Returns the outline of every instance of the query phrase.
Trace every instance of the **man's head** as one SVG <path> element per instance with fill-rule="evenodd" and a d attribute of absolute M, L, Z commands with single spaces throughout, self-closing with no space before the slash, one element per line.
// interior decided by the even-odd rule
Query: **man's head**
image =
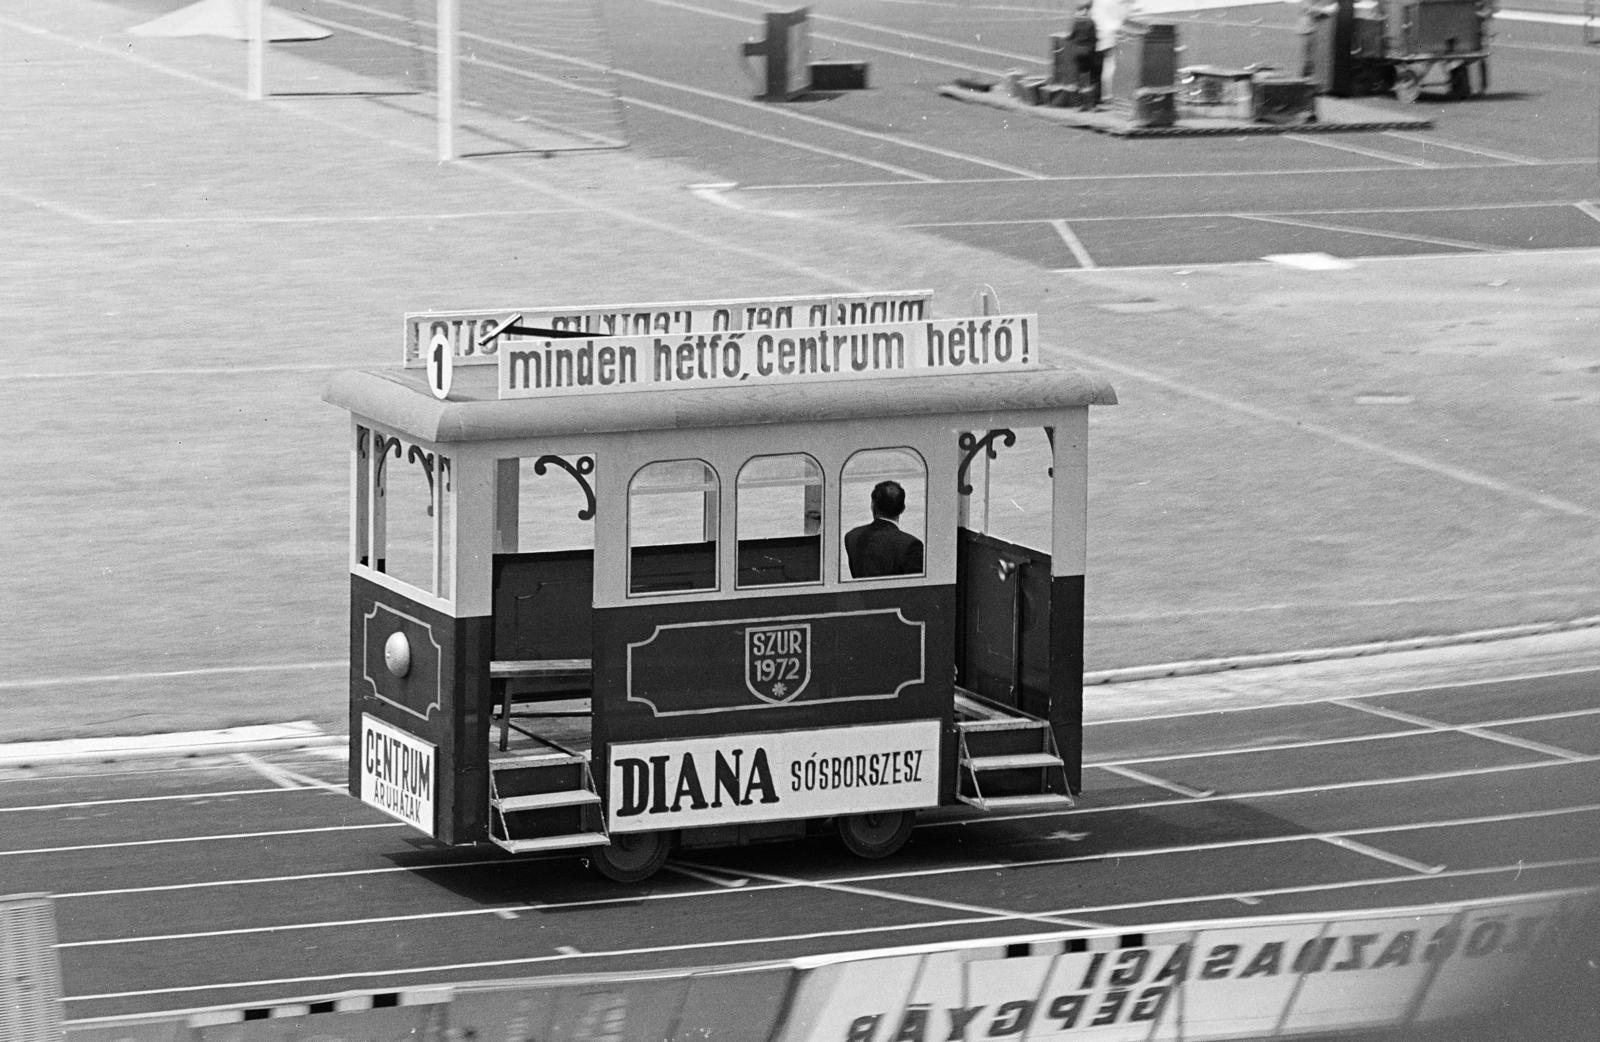
<path fill-rule="evenodd" d="M 891 520 L 897 520 L 905 509 L 905 491 L 899 483 L 892 480 L 885 480 L 877 484 L 873 489 L 871 495 L 872 510 L 875 517 Z"/>

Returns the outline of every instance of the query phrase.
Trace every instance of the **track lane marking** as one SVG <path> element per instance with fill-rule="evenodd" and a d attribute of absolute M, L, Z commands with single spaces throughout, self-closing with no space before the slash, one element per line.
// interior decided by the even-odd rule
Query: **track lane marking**
<path fill-rule="evenodd" d="M 1453 725 L 1395 713 L 1373 713 L 1416 725 L 1414 729 L 1259 745 L 1226 747 L 1219 749 L 1164 754 L 1099 761 L 1085 761 L 1084 765 L 1109 769 L 1134 764 L 1160 763 L 1301 749 L 1423 736 L 1434 733 L 1459 732 L 1470 733 L 1472 728 L 1503 726 L 1600 715 L 1600 708 L 1595 708 L 1479 722 L 1474 724 Z M 1572 761 L 1593 761 L 1597 757 L 1563 750 L 1561 755 Z M 1522 745 L 1530 751 L 1548 752 L 1552 747 L 1537 749 Z M 1322 702 L 1341 704 L 1342 698 L 1330 698 Z M 1508 738 L 1507 744 L 1521 744 Z M 1360 708 L 1353 705 L 1345 708 Z"/>
<path fill-rule="evenodd" d="M 282 789 L 287 790 L 317 789 L 341 796 L 351 795 L 346 787 L 323 781 L 279 765 L 269 763 L 252 754 L 244 753 L 235 753 L 233 759 L 273 781 Z"/>
<path fill-rule="evenodd" d="M 1405 131 L 1392 130 L 1383 132 L 1384 136 L 1417 144 L 1440 147 L 1486 158 L 1498 160 L 1517 165 L 1536 165 L 1542 161 L 1528 157 L 1486 149 L 1457 144 L 1445 140 L 1428 137 Z"/>
<path fill-rule="evenodd" d="M 1331 222 L 1315 221 L 1278 216 L 1254 214 L 1234 215 L 1239 219 L 1316 230 L 1409 242 L 1417 242 L 1429 245 L 1463 249 L 1482 253 L 1503 254 L 1513 252 L 1504 248 L 1481 243 L 1430 236 L 1380 231 L 1356 226 L 1337 225 Z M 1454 212 L 1449 209 L 1440 212 Z"/>
<path fill-rule="evenodd" d="M 1111 764 L 1096 764 L 1099 768 L 1118 775 L 1194 799 L 1203 799 L 1217 795 L 1216 789 L 1197 789 L 1130 768 Z"/>
<path fill-rule="evenodd" d="M 935 899 L 885 893 L 870 884 L 1066 865 L 1311 842 L 1330 842 L 1375 857 L 1405 867 L 1422 864 L 1371 848 L 1351 837 L 1434 830 L 1600 812 L 1600 803 L 1532 811 L 1266 837 L 1115 850 L 1021 861 L 969 863 L 927 869 L 850 874 L 809 880 L 757 872 L 746 873 L 751 878 L 767 885 L 755 889 L 813 889 L 974 914 L 976 918 L 948 922 L 1047 921 L 1060 925 L 1092 927 L 1098 924 L 1061 918 L 1074 910 L 1033 915 Z M 636 905 L 643 899 L 670 900 L 725 896 L 733 892 L 723 886 L 708 890 L 568 902 L 528 902 L 515 905 L 295 924 L 277 924 L 168 935 L 95 939 L 71 942 L 70 946 L 81 948 L 206 937 L 217 937 L 390 923 L 495 914 L 503 907 L 539 911 L 567 911 L 610 904 Z M 717 866 L 691 862 L 678 862 L 700 872 L 727 872 Z M 843 931 L 847 934 L 902 928 L 896 926 Z M 717 946 L 733 942 L 700 942 L 686 947 Z M 838 930 L 800 936 L 835 936 Z M 670 945 L 640 951 L 678 950 Z M 1527 868 L 1525 860 L 1505 869 Z M 74 895 L 57 894 L 58 900 Z M 757 891 L 740 889 L 741 895 Z"/>
<path fill-rule="evenodd" d="M 1068 248 L 1082 269 L 1096 269 L 1097 265 L 1067 221 L 1063 219 L 1058 219 L 1048 222 Z"/>
<path fill-rule="evenodd" d="M 1035 55 L 1025 55 L 937 37 L 900 28 L 879 26 L 819 12 L 808 21 L 833 23 L 861 31 L 873 32 L 1003 59 L 1012 62 L 1025 62 L 1039 67 L 1044 63 Z M 924 53 L 897 49 L 858 39 L 826 33 L 810 32 L 812 39 L 872 50 L 933 64 L 957 68 L 965 71 L 998 76 L 1004 75 L 1004 70 L 994 70 L 975 66 L 969 62 L 944 60 Z M 738 14 L 693 5 L 677 0 L 647 0 L 653 5 L 734 21 L 750 27 L 748 19 Z M 742 0 L 736 0 L 748 7 L 755 7 L 760 12 L 772 10 L 767 5 Z M 1038 21 L 1048 21 L 1053 12 L 1039 12 Z"/>
<path fill-rule="evenodd" d="M 178 986 L 91 995 L 67 995 L 61 1000 L 66 1003 L 158 996 L 252 987 L 316 984 L 345 980 L 368 980 L 392 978 L 412 978 L 421 973 L 449 973 L 534 965 L 578 959 L 620 958 L 707 950 L 755 944 L 791 943 L 816 940 L 829 940 L 883 932 L 883 928 L 857 928 L 852 929 L 780 935 L 763 938 L 742 938 L 674 945 L 662 945 L 594 952 L 575 952 L 569 948 L 548 955 L 444 964 L 250 981 Z M 910 932 L 1006 921 L 1005 919 L 977 918 L 894 925 L 893 930 Z"/>
<path fill-rule="evenodd" d="M 1415 775 L 1240 792 L 1202 797 L 1141 801 L 1076 808 L 1066 811 L 1023 812 L 926 821 L 916 826 L 920 830 L 1068 817 L 1083 817 L 1167 807 L 1189 806 L 1204 802 L 1242 802 L 1371 787 L 1383 787 L 1443 781 L 1517 771 L 1535 771 L 1600 761 L 1600 757 L 1591 757 L 1583 761 L 1543 761 Z M 238 878 L 61 893 L 53 895 L 59 899 L 115 896 L 262 884 L 295 883 L 397 873 L 420 873 L 561 859 L 561 854 L 514 859 L 504 856 L 438 864 Z M 586 905 L 671 899 L 679 895 L 634 895 L 629 897 L 581 902 Z M 1086 832 L 1068 832 L 1056 837 L 1076 842 L 1088 836 Z M 1003 867 L 997 861 L 985 867 Z"/>
<path fill-rule="evenodd" d="M 1446 865 L 1431 865 L 1412 859 L 1354 840 L 1342 835 L 1320 837 L 1322 841 L 1343 849 L 1401 867 L 1423 875 L 1437 875 L 1446 869 Z"/>
<path fill-rule="evenodd" d="M 803 879 L 762 872 L 746 872 L 751 877 L 778 887 L 808 890 L 817 890 L 950 911 L 976 913 L 987 921 L 991 918 L 1008 921 L 1035 922 L 1051 925 L 1094 929 L 1106 925 L 1054 914 L 1042 915 L 946 900 L 891 893 L 846 882 L 818 879 Z M 689 862 L 690 866 L 703 871 L 716 871 L 717 867 Z M 875 876 L 868 879 L 897 878 L 892 876 L 882 877 Z"/>
<path fill-rule="evenodd" d="M 1496 721 L 1467 725 L 1454 725 L 1413 714 L 1378 706 L 1368 705 L 1354 699 L 1333 699 L 1331 704 L 1380 717 L 1413 724 L 1432 731 L 1445 732 L 1457 732 L 1529 751 L 1570 761 L 1579 761 L 1592 758 L 1583 754 L 1548 744 L 1499 733 L 1488 728 L 1518 722 L 1539 722 L 1540 717 L 1516 721 Z M 1555 718 L 1568 718 L 1579 715 L 1589 715 L 1600 710 L 1584 710 L 1561 714 Z"/>
<path fill-rule="evenodd" d="M 198 836 L 188 836 L 54 847 L 8 850 L 0 850 L 0 857 L 77 853 L 88 851 L 221 841 L 233 841 L 339 832 L 352 832 L 411 827 L 408 823 L 395 821 L 365 824 L 316 827 L 309 828 Z"/>
<path fill-rule="evenodd" d="M 1439 165 L 1431 161 L 1409 158 L 1368 148 L 1353 145 L 1346 142 L 1327 140 L 1323 135 L 1306 135 L 1291 133 L 1285 133 L 1280 137 L 1293 142 L 1318 146 L 1338 151 L 1350 153 L 1416 168 L 1433 169 Z"/>

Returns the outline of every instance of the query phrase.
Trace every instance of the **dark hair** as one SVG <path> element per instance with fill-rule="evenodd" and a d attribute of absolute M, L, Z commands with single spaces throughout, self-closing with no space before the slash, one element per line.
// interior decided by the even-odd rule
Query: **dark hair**
<path fill-rule="evenodd" d="M 879 483 L 872 489 L 871 500 L 874 515 L 896 520 L 903 512 L 905 507 L 905 491 L 899 483 L 892 480 L 887 480 Z"/>

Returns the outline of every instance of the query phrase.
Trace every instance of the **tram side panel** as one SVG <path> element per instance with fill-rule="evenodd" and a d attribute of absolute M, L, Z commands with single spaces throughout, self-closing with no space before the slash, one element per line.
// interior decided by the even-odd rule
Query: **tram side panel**
<path fill-rule="evenodd" d="M 911 587 L 737 600 L 645 604 L 596 611 L 595 706 L 596 765 L 612 832 L 722 826 L 936 806 L 954 798 L 957 748 L 953 720 L 954 588 Z"/>
<path fill-rule="evenodd" d="M 350 793 L 450 845 L 487 838 L 488 751 L 485 739 L 489 708 L 488 650 L 494 631 L 491 617 L 453 618 L 357 575 L 351 580 L 350 725 Z"/>

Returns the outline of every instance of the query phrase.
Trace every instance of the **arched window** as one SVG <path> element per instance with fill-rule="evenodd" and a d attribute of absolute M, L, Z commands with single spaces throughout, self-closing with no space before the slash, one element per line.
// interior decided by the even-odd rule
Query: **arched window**
<path fill-rule="evenodd" d="M 717 509 L 720 485 L 714 468 L 700 459 L 653 462 L 637 470 L 630 483 L 628 508 L 629 594 L 717 590 Z"/>
<path fill-rule="evenodd" d="M 862 450 L 849 457 L 842 470 L 840 494 L 840 580 L 926 574 L 922 548 L 926 538 L 927 466 L 921 455 L 907 446 Z M 874 519 L 874 490 L 886 482 L 898 485 L 904 494 L 904 506 L 898 517 Z M 916 540 L 913 547 L 906 537 Z"/>
<path fill-rule="evenodd" d="M 809 455 L 797 453 L 753 457 L 740 470 L 736 485 L 736 531 L 738 542 L 738 584 L 739 588 L 821 582 L 823 475 L 820 465 Z"/>

